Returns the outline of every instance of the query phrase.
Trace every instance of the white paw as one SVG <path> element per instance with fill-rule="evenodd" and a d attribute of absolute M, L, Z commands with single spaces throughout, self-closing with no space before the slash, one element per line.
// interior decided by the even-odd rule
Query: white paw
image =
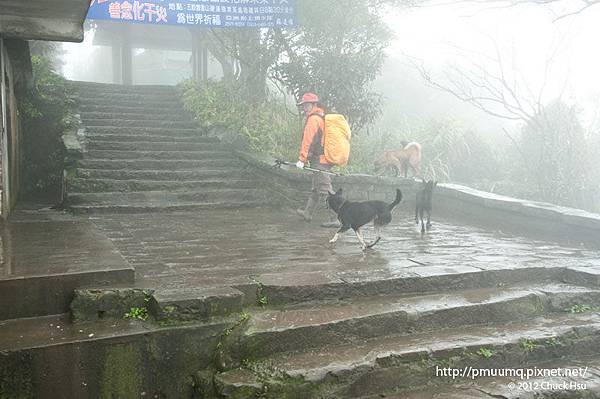
<path fill-rule="evenodd" d="M 332 244 L 336 242 L 336 240 L 334 239 L 332 239 L 328 241 L 330 242 L 328 243 Z"/>

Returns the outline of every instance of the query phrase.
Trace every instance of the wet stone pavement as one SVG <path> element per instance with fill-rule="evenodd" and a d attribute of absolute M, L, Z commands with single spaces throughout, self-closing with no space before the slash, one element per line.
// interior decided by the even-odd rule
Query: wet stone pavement
<path fill-rule="evenodd" d="M 392 224 L 384 229 L 383 238 L 375 248 L 363 254 L 354 234 L 348 231 L 334 246 L 327 242 L 336 230 L 320 228 L 316 220 L 309 224 L 298 220 L 294 214 L 278 210 L 261 209 L 237 210 L 222 210 L 192 213 L 120 214 L 91 217 L 91 221 L 105 233 L 136 271 L 136 286 L 160 289 L 230 286 L 249 283 L 252 278 L 260 277 L 282 284 L 296 285 L 366 281 L 378 279 L 442 275 L 474 272 L 482 270 L 527 268 L 532 267 L 582 267 L 600 269 L 600 251 L 580 245 L 562 245 L 556 242 L 540 241 L 434 218 L 432 230 L 423 236 L 414 224 L 414 218 L 407 213 L 396 212 Z M 373 240 L 373 230 L 371 226 L 363 230 L 367 241 Z"/>

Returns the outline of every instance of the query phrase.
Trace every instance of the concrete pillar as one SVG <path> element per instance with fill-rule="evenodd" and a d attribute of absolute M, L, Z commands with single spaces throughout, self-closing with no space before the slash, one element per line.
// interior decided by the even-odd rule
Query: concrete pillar
<path fill-rule="evenodd" d="M 129 85 L 133 84 L 133 66 L 130 30 L 128 24 L 120 27 L 119 31 L 114 34 L 112 41 L 112 59 L 113 79 L 113 83 Z"/>
<path fill-rule="evenodd" d="M 125 24 L 124 31 L 122 37 L 121 54 L 122 66 L 122 83 L 125 85 L 133 85 L 133 66 L 131 41 L 130 26 Z"/>
<path fill-rule="evenodd" d="M 122 84 L 122 69 L 121 48 L 120 43 L 116 37 L 112 40 L 112 63 L 113 79 L 113 83 L 118 84 Z"/>
<path fill-rule="evenodd" d="M 192 70 L 194 79 L 200 81 L 206 81 L 208 78 L 208 51 L 207 47 L 202 44 L 201 34 L 192 30 L 191 32 L 192 42 Z"/>

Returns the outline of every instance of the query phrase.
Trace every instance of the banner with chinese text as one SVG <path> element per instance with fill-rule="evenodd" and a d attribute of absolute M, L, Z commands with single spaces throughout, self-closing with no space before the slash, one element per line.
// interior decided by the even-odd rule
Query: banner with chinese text
<path fill-rule="evenodd" d="M 162 25 L 169 25 L 207 27 L 287 27 L 296 25 L 296 0 L 91 0 L 91 5 L 86 19 L 93 20 L 109 20 L 123 22 Z"/>

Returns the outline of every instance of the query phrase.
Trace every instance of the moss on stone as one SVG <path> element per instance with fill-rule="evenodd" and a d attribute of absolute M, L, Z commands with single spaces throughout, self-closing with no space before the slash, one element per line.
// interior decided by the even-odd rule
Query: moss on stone
<path fill-rule="evenodd" d="M 31 359 L 29 355 L 12 355 L 0 354 L 0 399 L 31 399 L 35 397 L 33 390 L 33 386 L 31 372 Z"/>
<path fill-rule="evenodd" d="M 139 397 L 142 391 L 143 382 L 142 371 L 144 367 L 139 350 L 134 344 L 121 345 L 108 347 L 104 361 L 101 383 L 100 399 L 129 398 Z"/>

